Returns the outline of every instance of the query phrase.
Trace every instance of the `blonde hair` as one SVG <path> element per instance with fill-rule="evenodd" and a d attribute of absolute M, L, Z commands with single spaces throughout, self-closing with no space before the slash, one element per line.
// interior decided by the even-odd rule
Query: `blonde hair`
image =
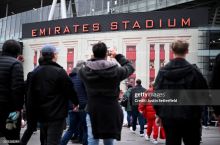
<path fill-rule="evenodd" d="M 172 45 L 170 46 L 172 50 L 174 53 L 175 54 L 181 55 L 185 55 L 188 51 L 189 43 L 185 40 L 180 39 L 176 40 L 170 44 Z"/>

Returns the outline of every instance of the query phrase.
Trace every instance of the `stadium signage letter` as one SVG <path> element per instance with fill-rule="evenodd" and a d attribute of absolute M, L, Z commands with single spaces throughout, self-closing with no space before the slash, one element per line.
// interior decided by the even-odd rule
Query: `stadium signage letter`
<path fill-rule="evenodd" d="M 200 8 L 201 9 L 180 10 L 160 11 L 154 12 L 130 13 L 122 14 L 106 15 L 83 17 L 76 17 L 64 19 L 49 21 L 26 24 L 23 24 L 22 34 L 22 38 L 30 38 L 50 36 L 77 34 L 83 34 L 100 32 L 104 32 L 133 31 L 137 31 L 155 29 L 167 29 L 190 28 L 204 26 L 208 26 L 208 9 Z M 198 19 L 198 15 L 204 16 Z"/>
<path fill-rule="evenodd" d="M 179 23 L 181 28 L 191 27 L 191 19 L 189 18 L 182 18 L 180 21 L 176 22 L 178 21 L 174 18 L 175 19 L 171 19 L 165 20 L 159 19 L 159 21 L 149 20 L 145 20 L 145 24 L 141 26 L 141 22 L 137 20 L 136 20 L 133 22 L 126 20 L 124 20 L 120 22 L 111 22 L 109 26 L 109 31 L 112 31 L 125 30 L 152 29 L 153 29 L 157 24 L 159 28 L 177 28 L 177 23 Z M 37 29 L 32 29 L 32 37 L 47 36 L 54 35 L 67 34 L 78 33 L 83 32 L 81 33 L 94 32 L 100 32 L 101 30 L 102 25 L 99 23 L 95 23 L 93 24 L 84 24 L 80 25 L 78 24 L 74 24 L 69 26 L 67 25 L 63 27 L 62 26 L 48 27 L 41 28 Z M 165 21 L 166 21 L 166 23 L 162 23 Z"/>

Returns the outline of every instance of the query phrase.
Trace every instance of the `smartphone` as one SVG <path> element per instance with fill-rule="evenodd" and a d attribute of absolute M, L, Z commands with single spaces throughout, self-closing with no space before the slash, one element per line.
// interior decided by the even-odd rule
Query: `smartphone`
<path fill-rule="evenodd" d="M 110 56 L 111 56 L 111 54 L 110 49 L 107 49 L 107 55 Z"/>

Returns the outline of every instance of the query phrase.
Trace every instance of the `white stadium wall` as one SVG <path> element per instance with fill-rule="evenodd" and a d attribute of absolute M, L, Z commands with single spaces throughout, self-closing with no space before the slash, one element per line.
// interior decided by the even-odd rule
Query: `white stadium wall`
<path fill-rule="evenodd" d="M 68 35 L 56 36 L 23 39 L 24 49 L 23 54 L 25 58 L 24 65 L 24 72 L 26 77 L 28 72 L 32 71 L 36 65 L 34 65 L 39 57 L 42 46 L 49 43 L 54 45 L 60 49 L 59 54 L 58 63 L 68 72 L 72 69 L 72 65 L 76 64 L 77 60 L 85 60 L 89 59 L 92 53 L 91 49 L 93 44 L 99 41 L 105 42 L 108 47 L 115 47 L 119 53 L 126 55 L 127 48 L 131 46 L 136 48 L 136 52 L 135 61 L 136 69 L 134 77 L 141 79 L 144 87 L 148 88 L 150 81 L 150 68 L 154 64 L 155 77 L 161 65 L 160 53 L 160 49 L 164 49 L 165 51 L 164 55 L 165 59 L 162 63 L 167 63 L 170 59 L 170 51 L 169 46 L 172 41 L 176 39 L 184 39 L 188 41 L 190 45 L 189 48 L 189 53 L 187 56 L 187 60 L 192 63 L 197 63 L 198 61 L 197 53 L 198 47 L 199 32 L 197 28 L 189 28 L 185 29 L 183 28 L 181 29 L 149 30 L 137 31 L 115 32 L 107 32 L 87 34 Z M 154 46 L 155 54 L 155 60 L 152 62 L 150 62 L 150 46 Z M 125 88 L 125 82 L 120 86 L 123 91 Z"/>

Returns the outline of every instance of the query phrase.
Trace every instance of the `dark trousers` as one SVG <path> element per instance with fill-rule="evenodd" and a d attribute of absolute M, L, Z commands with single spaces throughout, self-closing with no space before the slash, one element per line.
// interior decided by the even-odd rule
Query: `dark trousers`
<path fill-rule="evenodd" d="M 162 123 L 165 130 L 166 138 L 166 145 L 181 145 L 182 141 L 183 141 L 185 145 L 200 145 L 200 133 L 201 123 L 200 119 L 193 120 L 179 119 L 181 120 L 171 119 L 162 119 Z"/>
<path fill-rule="evenodd" d="M 80 138 L 79 138 L 83 145 L 87 145 L 88 144 L 87 140 L 88 136 L 87 131 L 86 116 L 88 114 L 84 111 L 80 111 L 79 114 L 80 112 L 80 124 L 79 129 L 80 129 L 79 133 L 80 131 Z"/>
<path fill-rule="evenodd" d="M 9 112 L 8 112 L 4 110 L 0 110 L 0 132 L 1 136 L 6 138 L 6 140 L 9 144 L 10 145 L 20 145 L 20 138 L 21 122 L 21 118 L 20 116 L 17 120 L 16 127 L 18 128 L 11 130 L 7 130 L 6 127 L 6 119 L 8 118 Z"/>
<path fill-rule="evenodd" d="M 42 144 L 47 145 L 58 145 L 60 144 L 60 140 L 62 135 L 65 119 L 64 117 L 64 119 L 51 121 L 47 122 L 40 122 L 40 131 L 42 135 L 44 138 L 44 143 Z"/>
<path fill-rule="evenodd" d="M 136 129 L 137 121 L 137 118 L 140 126 L 140 134 L 143 134 L 144 132 L 145 119 L 144 118 L 142 114 L 141 114 L 137 111 L 132 111 L 132 120 L 133 118 L 132 123 L 132 128 L 135 132 Z"/>
<path fill-rule="evenodd" d="M 127 117 L 128 127 L 130 127 L 132 123 L 131 119 L 132 115 L 132 111 L 127 111 Z"/>
<path fill-rule="evenodd" d="M 37 125 L 37 121 L 31 120 L 30 121 L 28 120 L 27 124 L 27 128 L 24 133 L 21 139 L 21 145 L 26 145 L 30 139 L 34 131 L 36 131 Z"/>
<path fill-rule="evenodd" d="M 21 145 L 27 145 L 27 144 L 30 139 L 32 135 L 37 129 L 37 124 L 38 124 L 36 120 L 32 119 L 28 119 L 27 122 L 27 129 L 25 130 L 23 135 L 21 139 Z M 40 139 L 41 145 L 45 145 L 43 144 L 44 142 L 44 138 L 41 132 L 40 135 Z"/>
<path fill-rule="evenodd" d="M 207 126 L 208 126 L 208 120 L 209 122 L 208 117 L 209 119 L 208 114 L 208 107 L 206 106 L 203 107 L 202 120 L 202 125 Z"/>

